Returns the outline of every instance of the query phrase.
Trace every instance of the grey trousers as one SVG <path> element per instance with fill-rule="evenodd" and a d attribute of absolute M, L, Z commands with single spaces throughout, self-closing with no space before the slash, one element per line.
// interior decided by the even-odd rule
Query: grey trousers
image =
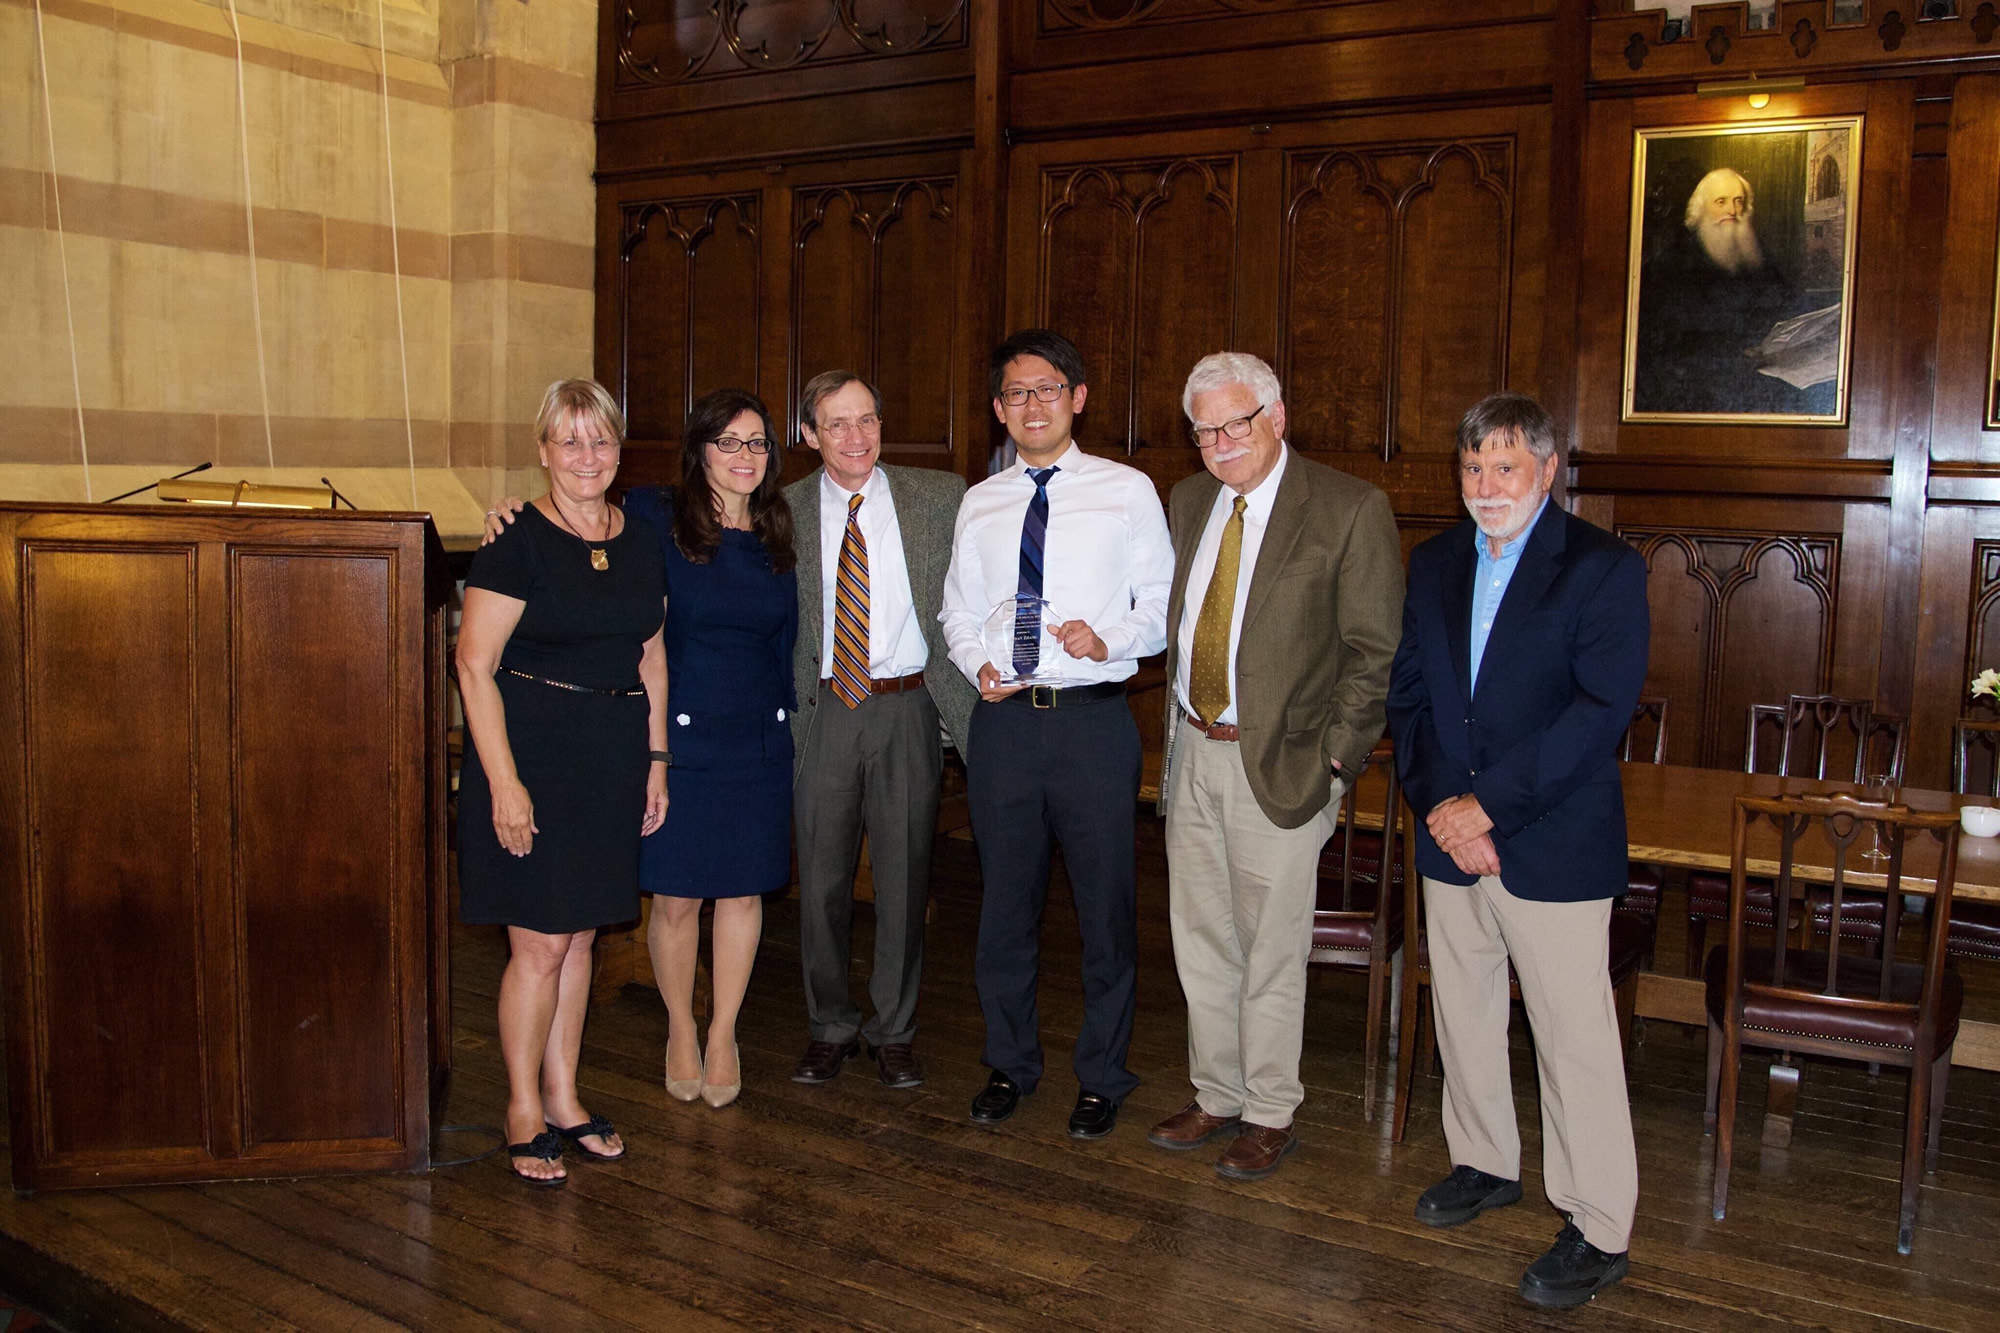
<path fill-rule="evenodd" d="M 801 954 L 811 1040 L 845 1043 L 859 1034 L 876 1046 L 911 1042 L 921 978 L 925 915 L 942 764 L 938 714 L 927 689 L 870 696 L 852 710 L 823 683 L 817 698 L 803 767 L 795 783 L 794 808 L 801 895 Z M 864 828 L 869 839 L 876 919 L 875 951 L 869 993 L 874 1012 L 865 1028 L 849 988 L 854 876 Z"/>

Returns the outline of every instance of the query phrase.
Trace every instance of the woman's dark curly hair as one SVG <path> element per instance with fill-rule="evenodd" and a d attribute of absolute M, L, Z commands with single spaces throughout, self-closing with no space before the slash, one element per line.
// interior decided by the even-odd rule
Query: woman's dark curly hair
<path fill-rule="evenodd" d="M 708 563 L 720 546 L 720 502 L 711 485 L 705 465 L 709 443 L 722 435 L 737 416 L 750 411 L 760 419 L 764 437 L 772 441 L 764 477 L 748 501 L 753 530 L 763 543 L 773 572 L 783 575 L 795 566 L 793 519 L 783 493 L 780 439 L 773 429 L 772 418 L 761 399 L 746 390 L 725 388 L 708 393 L 694 403 L 686 422 L 681 451 L 681 482 L 674 493 L 674 532 L 677 548 L 693 563 Z"/>

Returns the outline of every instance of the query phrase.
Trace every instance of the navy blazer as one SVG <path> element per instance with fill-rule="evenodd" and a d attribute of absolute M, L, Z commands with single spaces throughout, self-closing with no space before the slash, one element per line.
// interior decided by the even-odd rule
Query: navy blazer
<path fill-rule="evenodd" d="M 1401 782 L 1418 822 L 1418 866 L 1422 875 L 1461 885 L 1475 881 L 1436 846 L 1421 817 L 1449 798 L 1471 792 L 1491 819 L 1502 879 L 1512 895 L 1539 901 L 1580 901 L 1618 896 L 1627 886 L 1627 845 L 1618 753 L 1646 676 L 1650 630 L 1644 561 L 1627 543 L 1549 503 L 1529 536 L 1486 643 L 1477 690 L 1470 689 L 1470 630 L 1479 533 L 1470 519 L 1416 547 L 1410 559 L 1402 638 L 1392 667 L 1388 712 Z"/>

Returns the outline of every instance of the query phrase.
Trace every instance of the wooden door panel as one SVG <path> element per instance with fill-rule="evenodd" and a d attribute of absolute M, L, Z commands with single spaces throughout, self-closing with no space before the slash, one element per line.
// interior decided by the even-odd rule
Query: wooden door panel
<path fill-rule="evenodd" d="M 31 918 L 39 926 L 29 951 L 50 964 L 35 971 L 36 1056 L 45 1072 L 47 1157 L 52 1163 L 104 1154 L 200 1159 L 207 1156 L 207 1101 L 202 1066 L 201 871 L 196 833 L 195 549 L 99 549 L 30 542 L 23 552 L 23 634 Z M 64 966 L 63 959 L 93 958 L 90 967 Z"/>
<path fill-rule="evenodd" d="M 1285 261 L 1288 273 L 1281 295 L 1286 333 L 1278 372 L 1285 389 L 1292 445 L 1307 450 L 1379 453 L 1385 441 L 1387 345 L 1391 300 L 1389 274 L 1396 201 L 1367 156 L 1341 150 L 1312 163 L 1289 210 Z"/>

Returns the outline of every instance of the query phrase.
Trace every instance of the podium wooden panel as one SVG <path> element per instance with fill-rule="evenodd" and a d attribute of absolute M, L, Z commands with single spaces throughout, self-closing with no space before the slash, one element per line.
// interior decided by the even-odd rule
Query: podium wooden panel
<path fill-rule="evenodd" d="M 31 1189 L 428 1167 L 431 1114 L 449 1064 L 444 821 L 445 619 L 451 590 L 440 545 L 422 514 L 0 504 L 0 917 L 13 1183 Z"/>

